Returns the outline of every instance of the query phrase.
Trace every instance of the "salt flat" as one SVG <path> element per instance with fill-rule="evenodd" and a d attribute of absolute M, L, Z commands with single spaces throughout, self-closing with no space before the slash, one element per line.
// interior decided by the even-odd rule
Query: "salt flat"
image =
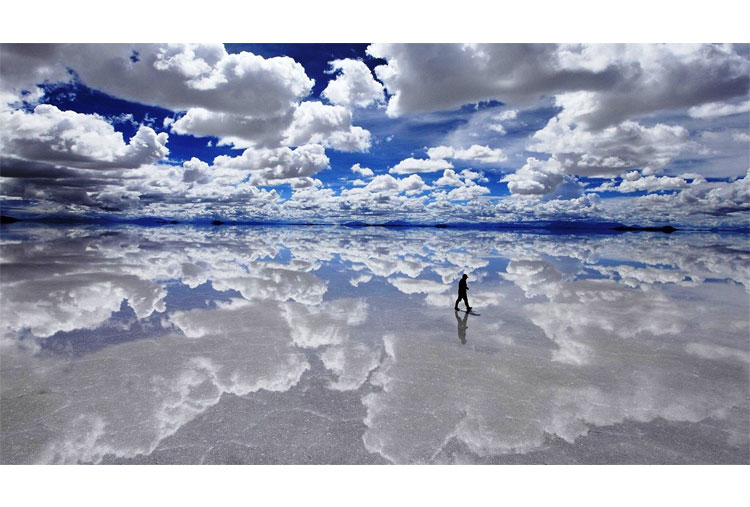
<path fill-rule="evenodd" d="M 748 236 L 705 233 L 628 233 L 612 235 L 561 235 L 423 228 L 118 226 L 54 228 L 16 224 L 3 230 L 1 251 L 0 459 L 1 463 L 599 463 L 750 463 L 750 348 Z M 469 301 L 479 315 L 453 312 L 458 278 L 469 274 Z"/>

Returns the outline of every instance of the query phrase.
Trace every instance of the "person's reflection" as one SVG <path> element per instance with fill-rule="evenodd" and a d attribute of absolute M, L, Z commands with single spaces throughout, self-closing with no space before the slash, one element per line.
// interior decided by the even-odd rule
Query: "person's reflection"
<path fill-rule="evenodd" d="M 462 344 L 466 344 L 466 332 L 469 312 L 464 312 L 463 318 L 460 317 L 458 311 L 455 311 L 455 316 L 457 321 L 458 327 L 458 336 Z"/>

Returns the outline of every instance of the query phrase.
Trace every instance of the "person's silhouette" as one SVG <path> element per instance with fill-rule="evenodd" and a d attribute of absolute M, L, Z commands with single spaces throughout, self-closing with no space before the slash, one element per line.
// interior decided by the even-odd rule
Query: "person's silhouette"
<path fill-rule="evenodd" d="M 455 316 L 457 321 L 458 329 L 458 337 L 462 344 L 466 344 L 467 340 L 466 339 L 466 332 L 469 312 L 466 312 L 463 317 L 464 318 L 459 317 L 458 311 L 455 311 Z"/>
<path fill-rule="evenodd" d="M 458 297 L 455 303 L 454 308 L 455 310 L 459 310 L 458 305 L 462 298 L 466 306 L 466 311 L 469 312 L 472 308 L 469 304 L 467 297 L 467 293 L 468 289 L 466 280 L 469 277 L 464 273 L 458 285 Z"/>

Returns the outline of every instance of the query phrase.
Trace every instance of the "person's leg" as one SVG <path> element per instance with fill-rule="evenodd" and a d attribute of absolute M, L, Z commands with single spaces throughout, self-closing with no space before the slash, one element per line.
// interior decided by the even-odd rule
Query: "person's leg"
<path fill-rule="evenodd" d="M 454 307 L 455 310 L 458 310 L 458 305 L 461 299 L 461 298 L 460 294 L 459 296 L 455 302 Z"/>
<path fill-rule="evenodd" d="M 467 311 L 471 310 L 471 306 L 469 304 L 468 299 L 466 294 L 463 295 L 463 300 L 466 306 L 467 310 Z"/>

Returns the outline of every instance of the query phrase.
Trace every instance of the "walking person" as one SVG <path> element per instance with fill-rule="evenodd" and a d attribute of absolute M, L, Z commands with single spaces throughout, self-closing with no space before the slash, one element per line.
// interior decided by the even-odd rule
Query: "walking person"
<path fill-rule="evenodd" d="M 472 308 L 469 304 L 467 297 L 467 293 L 468 289 L 467 284 L 467 280 L 468 276 L 464 273 L 458 285 L 458 296 L 453 309 L 458 310 L 458 305 L 461 300 L 463 300 L 466 306 L 466 311 L 469 312 Z"/>

